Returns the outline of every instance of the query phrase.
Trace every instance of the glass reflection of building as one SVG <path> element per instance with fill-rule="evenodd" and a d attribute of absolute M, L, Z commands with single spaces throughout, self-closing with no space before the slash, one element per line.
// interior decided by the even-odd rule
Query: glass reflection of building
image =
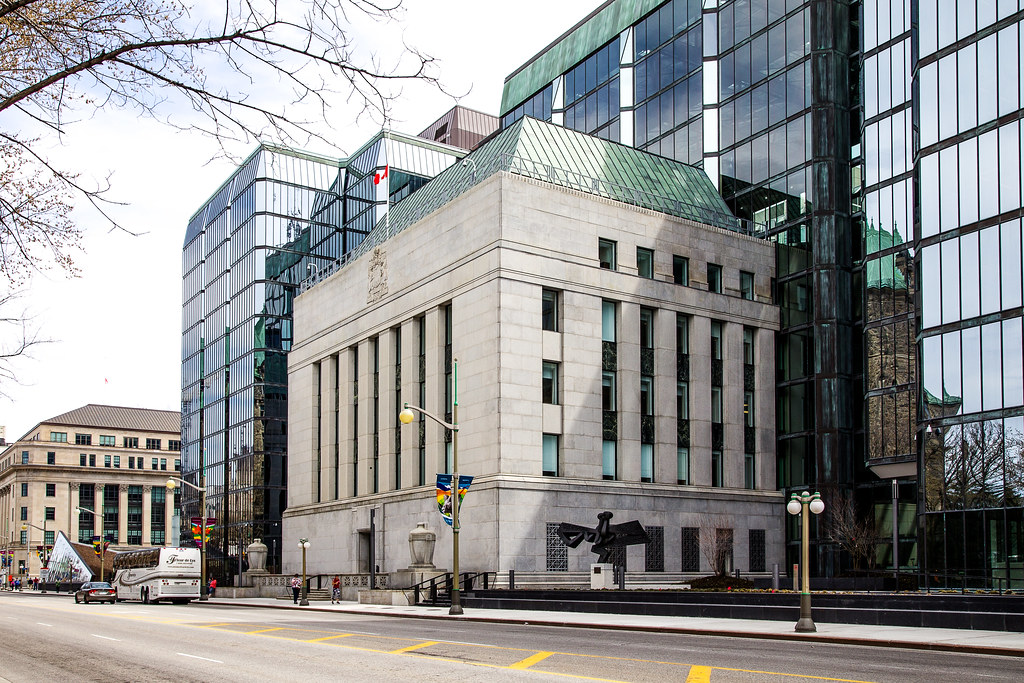
<path fill-rule="evenodd" d="M 382 131 L 346 160 L 331 159 L 299 151 L 261 145 L 190 220 L 183 249 L 182 426 L 182 476 L 198 486 L 205 472 L 209 514 L 217 520 L 210 537 L 209 556 L 211 576 L 230 578 L 246 568 L 238 551 L 260 537 L 271 551 L 268 568 L 280 568 L 282 515 L 287 505 L 287 356 L 292 340 L 292 303 L 302 281 L 327 277 L 392 206 L 465 154 L 465 150 L 417 137 Z M 199 516 L 199 494 L 186 486 L 183 495 L 184 518 Z"/>
<path fill-rule="evenodd" d="M 778 486 L 788 492 L 814 487 L 829 495 L 850 494 L 881 537 L 872 565 L 891 568 L 895 557 L 889 537 L 895 516 L 900 538 L 898 560 L 904 570 L 974 574 L 984 581 L 1019 570 L 1022 553 L 1020 436 L 1022 432 L 1020 169 L 1020 8 L 1017 2 L 954 3 L 950 0 L 865 0 L 813 2 L 797 0 L 609 0 L 506 79 L 501 110 L 503 127 L 527 115 L 701 166 L 737 215 L 764 225 L 777 246 L 776 298 L 783 323 L 777 342 Z M 994 491 L 995 475 L 973 473 L 971 442 L 985 442 L 983 462 L 998 461 L 1003 484 L 1000 496 L 958 494 L 958 507 L 992 505 L 977 513 L 948 513 L 949 490 L 965 490 L 964 480 Z M 843 571 L 851 564 L 835 547 L 819 543 L 811 569 L 825 576 Z M 923 516 L 927 553 L 919 549 L 918 508 Z M 889 478 L 898 479 L 895 515 Z M 790 534 L 790 562 L 796 561 L 795 533 Z M 921 34 L 919 45 L 911 39 L 915 17 Z"/>

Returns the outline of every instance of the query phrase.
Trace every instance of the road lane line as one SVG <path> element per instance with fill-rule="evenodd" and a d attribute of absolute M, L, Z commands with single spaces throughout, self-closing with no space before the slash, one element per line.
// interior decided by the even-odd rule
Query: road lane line
<path fill-rule="evenodd" d="M 38 625 L 49 627 L 53 627 L 51 626 L 53 625 L 45 623 L 41 622 L 37 622 Z"/>
<path fill-rule="evenodd" d="M 275 631 L 285 630 L 285 627 L 274 627 L 272 628 L 268 628 L 259 630 L 244 632 L 247 634 L 253 634 L 264 633 L 268 632 Z"/>
<path fill-rule="evenodd" d="M 689 673 L 686 679 L 686 683 L 710 683 L 711 667 L 694 665 L 690 667 Z"/>
<path fill-rule="evenodd" d="M 509 666 L 510 669 L 526 669 L 554 654 L 553 652 L 541 651 L 533 655 Z"/>
<path fill-rule="evenodd" d="M 180 652 L 179 651 L 178 655 L 196 659 L 198 659 L 215 663 L 224 663 L 223 661 L 212 659 Z"/>
<path fill-rule="evenodd" d="M 325 641 L 334 639 L 350 637 L 356 634 L 348 633 L 344 633 L 346 634 L 341 634 L 307 640 L 303 640 L 302 642 L 308 642 L 312 643 Z"/>
<path fill-rule="evenodd" d="M 429 646 L 436 645 L 439 641 L 427 641 L 418 644 L 394 650 L 386 651 L 390 654 L 397 654 L 414 651 Z"/>
<path fill-rule="evenodd" d="M 115 638 L 101 635 L 97 634 L 90 634 L 94 637 L 120 642 L 120 639 Z"/>

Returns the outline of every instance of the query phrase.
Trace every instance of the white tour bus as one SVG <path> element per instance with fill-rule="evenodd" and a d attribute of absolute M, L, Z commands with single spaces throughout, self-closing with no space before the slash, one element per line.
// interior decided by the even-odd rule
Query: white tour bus
<path fill-rule="evenodd" d="M 201 556 L 199 548 L 155 547 L 131 551 L 118 552 L 114 559 L 114 575 L 111 585 L 115 588 L 118 600 L 140 600 L 147 603 L 165 600 L 183 604 L 200 597 L 201 567 Z"/>

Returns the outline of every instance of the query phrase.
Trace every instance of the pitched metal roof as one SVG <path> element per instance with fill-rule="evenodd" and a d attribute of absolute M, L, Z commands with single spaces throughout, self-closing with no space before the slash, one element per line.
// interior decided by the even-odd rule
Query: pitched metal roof
<path fill-rule="evenodd" d="M 103 428 L 134 431 L 180 433 L 181 423 L 180 412 L 149 409 L 89 404 L 42 421 L 37 426 L 44 424 L 82 427 Z"/>

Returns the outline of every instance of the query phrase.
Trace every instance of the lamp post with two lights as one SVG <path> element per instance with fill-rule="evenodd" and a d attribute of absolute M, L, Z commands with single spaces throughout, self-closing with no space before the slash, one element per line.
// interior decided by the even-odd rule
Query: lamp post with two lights
<path fill-rule="evenodd" d="M 811 494 L 805 491 L 801 494 L 793 493 L 790 500 L 787 504 L 787 511 L 792 515 L 802 514 L 801 555 L 801 572 L 800 617 L 794 629 L 798 632 L 815 632 L 816 628 L 812 618 L 809 582 L 809 512 L 818 515 L 824 510 L 824 504 L 817 492 Z"/>

